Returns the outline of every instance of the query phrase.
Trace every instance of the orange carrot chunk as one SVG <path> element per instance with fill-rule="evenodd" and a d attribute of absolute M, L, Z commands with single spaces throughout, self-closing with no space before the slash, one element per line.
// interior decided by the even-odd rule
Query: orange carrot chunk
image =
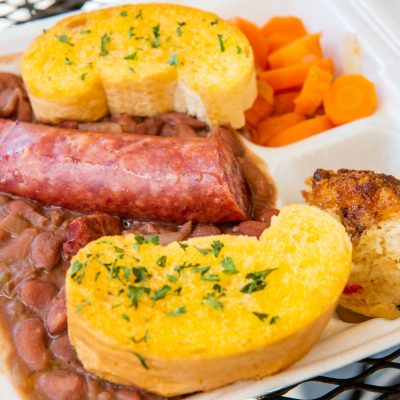
<path fill-rule="evenodd" d="M 308 72 L 312 65 L 316 65 L 325 70 L 327 70 L 333 73 L 333 64 L 331 59 L 320 59 L 312 63 L 300 64 L 278 69 L 265 71 L 259 74 L 259 79 L 264 80 L 273 88 L 275 92 L 281 90 L 293 89 L 300 88 L 303 84 L 306 78 Z"/>
<path fill-rule="evenodd" d="M 245 118 L 248 123 L 253 127 L 256 128 L 259 123 L 262 119 L 262 116 L 257 113 L 253 108 L 251 108 L 245 111 Z"/>
<path fill-rule="evenodd" d="M 302 21 L 298 17 L 290 16 L 284 17 L 274 17 L 269 20 L 262 28 L 262 33 L 267 36 L 278 33 L 281 34 L 291 36 L 294 38 L 298 38 L 307 34 L 307 32 Z"/>
<path fill-rule="evenodd" d="M 256 99 L 252 107 L 252 108 L 263 120 L 272 114 L 273 108 L 272 104 L 268 102 L 265 98 L 259 95 Z"/>
<path fill-rule="evenodd" d="M 317 109 L 322 103 L 325 93 L 329 90 L 333 77 L 332 73 L 321 68 L 314 64 L 309 70 L 302 89 L 299 96 L 295 101 L 296 106 L 295 109 L 296 112 L 307 116 L 311 116 L 315 113 Z"/>
<path fill-rule="evenodd" d="M 334 126 L 327 116 L 320 116 L 310 119 L 306 120 L 290 127 L 287 129 L 282 131 L 267 141 L 266 145 L 272 147 L 284 146 L 304 139 L 330 129 Z"/>
<path fill-rule="evenodd" d="M 273 114 L 274 116 L 278 116 L 283 114 L 290 113 L 294 112 L 295 106 L 294 100 L 297 98 L 300 93 L 299 91 L 290 91 L 292 92 L 288 92 L 275 95 L 274 100 L 274 109 Z"/>
<path fill-rule="evenodd" d="M 267 65 L 267 60 L 269 49 L 268 40 L 264 36 L 259 28 L 253 23 L 240 17 L 233 18 L 231 21 L 247 38 L 253 50 L 255 62 L 260 68 L 265 69 Z"/>
<path fill-rule="evenodd" d="M 319 39 L 321 34 L 310 34 L 302 37 L 272 52 L 268 57 L 268 61 L 271 69 L 286 67 L 298 64 L 308 63 L 323 57 L 322 51 Z"/>
<path fill-rule="evenodd" d="M 286 17 L 274 17 L 264 25 L 262 29 L 262 33 L 267 37 L 269 45 L 269 50 L 271 52 L 290 43 L 299 38 L 307 34 L 307 32 L 302 22 L 299 18 L 291 16 Z"/>
<path fill-rule="evenodd" d="M 335 125 L 340 125 L 364 117 L 371 115 L 375 110 L 377 106 L 377 99 L 375 85 L 370 81 L 361 75 L 343 75 L 335 80 L 326 94 L 323 101 L 326 113 Z"/>
<path fill-rule="evenodd" d="M 292 126 L 304 121 L 305 117 L 301 115 L 294 113 L 290 113 L 274 117 L 270 117 L 265 120 L 260 122 L 258 126 L 258 144 L 264 145 L 272 138 L 281 132 L 287 129 Z"/>

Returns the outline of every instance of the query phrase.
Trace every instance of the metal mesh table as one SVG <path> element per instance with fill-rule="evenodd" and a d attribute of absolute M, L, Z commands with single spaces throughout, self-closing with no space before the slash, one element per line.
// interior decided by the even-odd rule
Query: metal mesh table
<path fill-rule="evenodd" d="M 331 400 L 373 400 L 377 399 L 388 400 L 400 400 L 400 347 L 376 355 L 335 371 L 286 388 L 261 397 L 256 400 Z M 113 3 L 109 0 L 68 0 L 64 1 L 50 0 L 0 0 L 0 29 L 13 25 L 70 11 L 79 9 L 92 10 L 102 5 Z"/>

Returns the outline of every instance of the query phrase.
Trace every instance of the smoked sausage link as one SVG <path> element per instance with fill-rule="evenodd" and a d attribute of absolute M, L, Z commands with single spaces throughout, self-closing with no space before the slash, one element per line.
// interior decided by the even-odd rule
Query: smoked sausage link
<path fill-rule="evenodd" d="M 250 201 L 242 170 L 229 144 L 220 137 L 194 138 L 159 137 L 118 133 L 95 133 L 0 119 L 0 191 L 30 198 L 49 205 L 56 205 L 80 211 L 107 213 L 140 220 L 167 221 L 181 222 L 188 221 L 211 223 L 246 220 L 249 216 Z"/>

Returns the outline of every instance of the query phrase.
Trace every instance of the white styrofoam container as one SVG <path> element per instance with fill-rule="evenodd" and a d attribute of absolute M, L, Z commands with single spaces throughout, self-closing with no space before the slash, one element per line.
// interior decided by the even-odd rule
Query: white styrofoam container
<path fill-rule="evenodd" d="M 345 125 L 283 148 L 267 148 L 248 143 L 249 147 L 264 160 L 278 187 L 280 205 L 303 201 L 300 192 L 304 187 L 304 180 L 318 168 L 336 169 L 341 168 L 370 169 L 400 177 L 400 38 L 399 23 L 396 19 L 400 12 L 400 2 L 396 0 L 379 1 L 374 0 L 209 0 L 168 0 L 163 2 L 186 4 L 213 11 L 226 18 L 240 15 L 261 25 L 272 16 L 283 15 L 295 15 L 302 18 L 310 32 L 323 32 L 322 43 L 326 56 L 334 59 L 338 74 L 343 70 L 343 39 L 350 34 L 356 35 L 362 51 L 362 72 L 376 84 L 379 97 L 379 109 L 373 116 Z M 400 319 L 393 321 L 375 319 L 358 324 L 349 324 L 333 318 L 319 341 L 309 354 L 287 370 L 261 380 L 240 382 L 206 393 L 202 393 L 189 397 L 194 400 L 240 400 L 249 399 L 343 366 L 391 347 L 400 344 Z M 0 37 L 0 55 L 22 51 L 36 35 L 56 22 L 61 17 L 55 17 L 3 31 Z M 0 373 L 0 400 L 18 400 L 18 396 L 5 375 Z M 107 4 L 120 4 L 120 1 L 108 1 Z"/>

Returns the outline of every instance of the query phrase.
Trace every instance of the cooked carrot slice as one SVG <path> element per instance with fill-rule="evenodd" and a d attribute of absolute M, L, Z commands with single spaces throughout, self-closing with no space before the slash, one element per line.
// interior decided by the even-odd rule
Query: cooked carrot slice
<path fill-rule="evenodd" d="M 256 99 L 252 107 L 252 108 L 257 114 L 261 116 L 261 120 L 266 118 L 272 114 L 273 108 L 272 104 L 268 102 L 265 98 L 259 95 Z"/>
<path fill-rule="evenodd" d="M 324 115 L 310 119 L 304 121 L 292 126 L 287 129 L 282 131 L 267 141 L 266 145 L 271 147 L 275 147 L 287 145 L 304 139 L 322 132 L 328 130 L 334 126 L 328 117 Z"/>
<path fill-rule="evenodd" d="M 300 64 L 288 67 L 265 71 L 259 74 L 259 79 L 264 80 L 273 88 L 275 92 L 281 90 L 293 89 L 300 88 L 304 82 L 308 72 L 312 65 L 316 65 L 325 70 L 327 70 L 333 73 L 333 64 L 331 59 L 320 59 L 312 63 Z"/>
<path fill-rule="evenodd" d="M 294 113 L 290 113 L 274 117 L 270 117 L 263 121 L 259 123 L 258 128 L 258 143 L 264 145 L 272 138 L 281 132 L 287 129 L 292 126 L 304 121 L 305 117 L 302 115 Z"/>
<path fill-rule="evenodd" d="M 275 17 L 268 21 L 262 28 L 262 33 L 268 38 L 269 48 L 271 52 L 307 34 L 307 32 L 302 22 L 299 18 L 291 16 L 286 17 Z"/>
<path fill-rule="evenodd" d="M 302 21 L 298 17 L 290 16 L 284 17 L 274 17 L 269 20 L 261 29 L 263 34 L 267 36 L 277 33 L 283 34 L 298 38 L 307 34 L 307 32 Z"/>
<path fill-rule="evenodd" d="M 307 116 L 311 116 L 315 113 L 317 109 L 322 103 L 325 93 L 329 90 L 333 77 L 332 73 L 321 68 L 314 64 L 309 70 L 299 96 L 295 101 L 296 106 L 295 109 L 296 112 Z"/>
<path fill-rule="evenodd" d="M 314 61 L 314 60 L 319 59 L 323 56 L 319 38 L 320 38 L 320 34 L 310 34 L 302 37 L 272 52 L 268 57 L 269 64 L 272 69 L 285 67 Z"/>
<path fill-rule="evenodd" d="M 261 80 L 257 80 L 257 84 L 258 94 L 263 97 L 266 100 L 272 105 L 274 102 L 274 91 L 272 87 L 265 81 Z"/>
<path fill-rule="evenodd" d="M 335 80 L 326 94 L 323 101 L 326 113 L 335 125 L 339 125 L 364 117 L 371 115 L 375 110 L 377 106 L 377 99 L 375 85 L 370 81 L 361 75 L 343 75 Z"/>
<path fill-rule="evenodd" d="M 290 91 L 292 92 L 288 92 L 275 95 L 274 100 L 274 108 L 273 115 L 277 116 L 280 115 L 294 112 L 295 106 L 294 100 L 297 98 L 300 93 L 299 91 Z"/>
<path fill-rule="evenodd" d="M 257 27 L 254 23 L 239 17 L 232 19 L 231 21 L 247 38 L 253 50 L 255 61 L 256 64 L 263 69 L 265 69 L 267 65 L 267 60 L 269 49 L 268 41 L 262 33 L 259 27 Z"/>
<path fill-rule="evenodd" d="M 245 118 L 246 120 L 251 126 L 256 128 L 259 123 L 262 119 L 262 116 L 257 113 L 253 108 L 251 108 L 245 111 Z"/>

